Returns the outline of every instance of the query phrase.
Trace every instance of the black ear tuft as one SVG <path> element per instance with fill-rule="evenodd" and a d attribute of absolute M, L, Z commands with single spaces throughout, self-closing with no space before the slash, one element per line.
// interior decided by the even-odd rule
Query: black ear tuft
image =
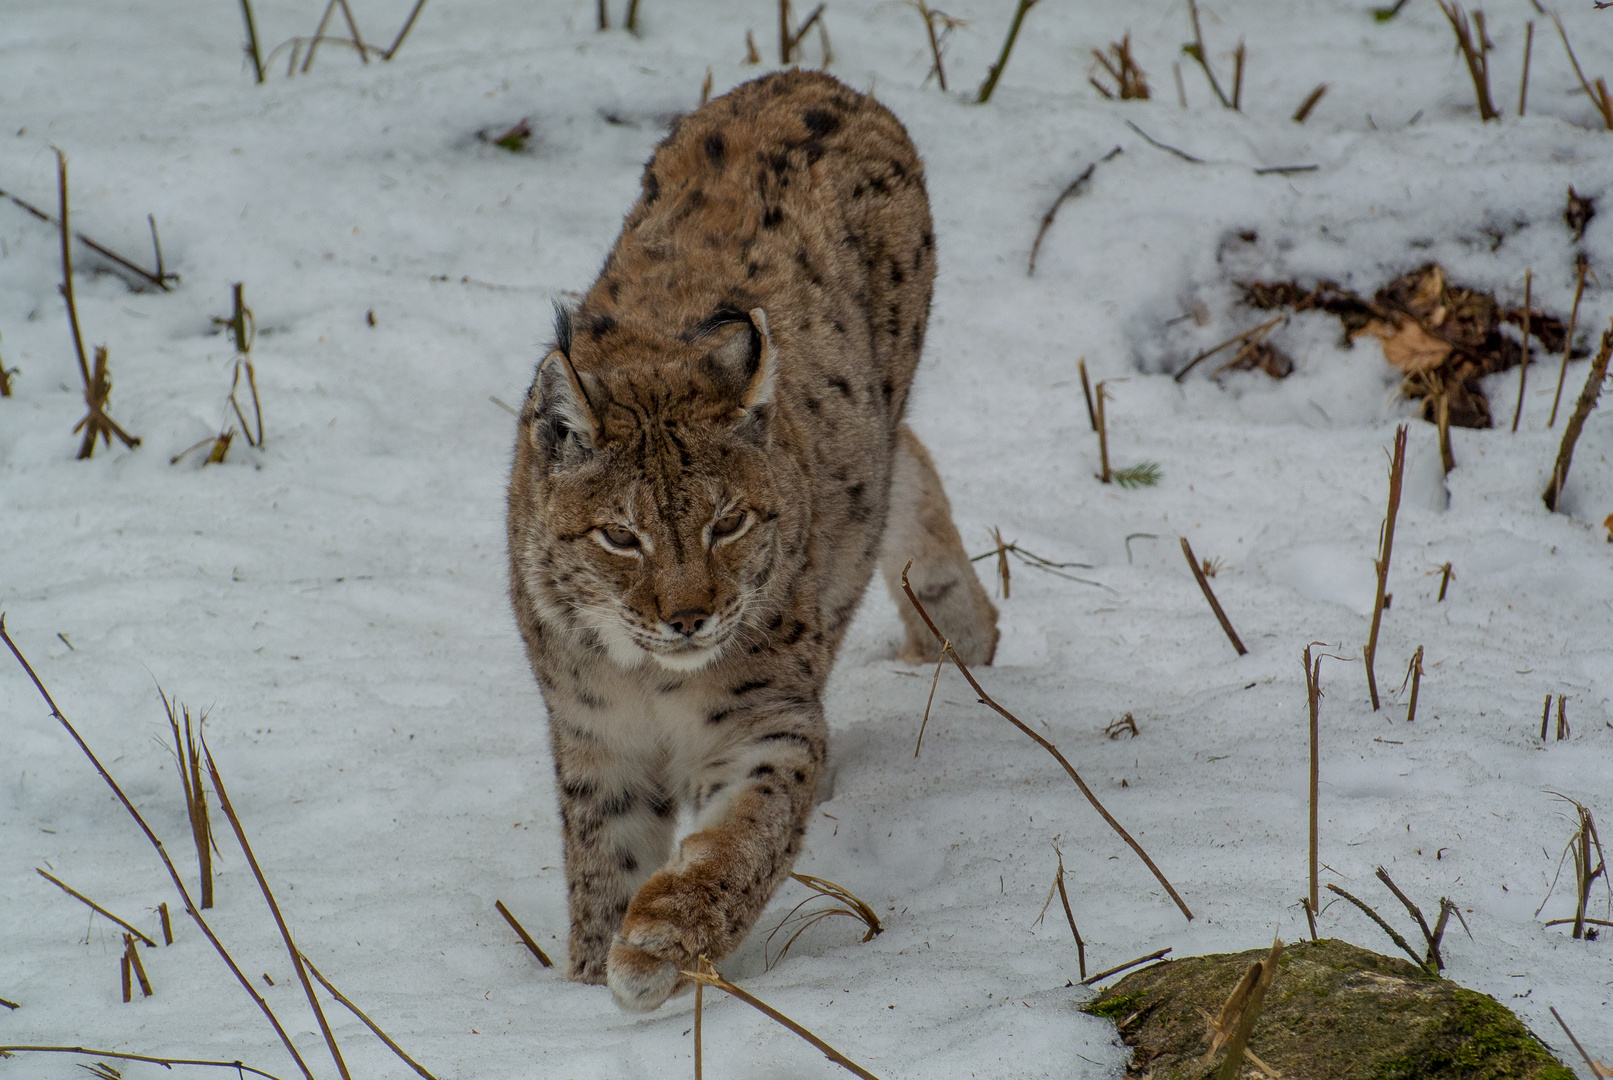
<path fill-rule="evenodd" d="M 555 322 L 555 343 L 554 347 L 569 358 L 571 352 L 573 332 L 572 314 L 570 309 L 556 300 L 554 304 Z"/>

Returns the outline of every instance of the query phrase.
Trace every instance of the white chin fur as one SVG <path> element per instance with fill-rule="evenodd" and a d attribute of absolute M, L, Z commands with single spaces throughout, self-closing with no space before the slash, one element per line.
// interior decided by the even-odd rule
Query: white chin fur
<path fill-rule="evenodd" d="M 636 668 L 644 663 L 652 654 L 635 643 L 625 631 L 615 627 L 600 627 L 597 632 L 605 647 L 608 658 L 617 666 L 626 669 Z"/>
<path fill-rule="evenodd" d="M 665 654 L 657 652 L 650 653 L 654 660 L 666 669 L 683 673 L 695 672 L 707 666 L 717 658 L 720 652 L 720 646 L 710 646 L 699 649 L 675 654 Z"/>

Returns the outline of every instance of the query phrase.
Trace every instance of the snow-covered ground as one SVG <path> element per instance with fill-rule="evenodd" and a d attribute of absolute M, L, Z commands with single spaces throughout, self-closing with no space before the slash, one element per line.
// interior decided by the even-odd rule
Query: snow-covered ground
<path fill-rule="evenodd" d="M 76 289 L 87 342 L 110 346 L 113 416 L 145 442 L 73 461 L 81 404 L 51 229 L 0 201 L 0 358 L 21 371 L 0 409 L 0 598 L 11 634 L 193 880 L 188 827 L 154 682 L 199 709 L 238 810 L 304 951 L 438 1077 L 657 1078 L 691 1073 L 690 998 L 642 1019 L 534 964 L 493 908 L 501 898 L 552 952 L 564 952 L 565 896 L 543 709 L 506 606 L 502 503 L 513 421 L 489 397 L 519 402 L 550 329 L 550 301 L 590 283 L 668 116 L 694 108 L 708 67 L 717 93 L 766 69 L 743 65 L 745 30 L 776 60 L 776 12 L 768 0 L 643 0 L 640 37 L 594 31 L 591 1 L 434 0 L 390 64 L 326 47 L 309 74 L 252 84 L 235 4 L 10 2 L 0 10 L 0 188 L 54 209 L 54 145 L 70 158 L 77 228 L 144 261 L 152 212 L 179 289 L 134 293 L 80 248 Z M 934 315 L 910 419 L 935 451 L 967 541 L 985 551 L 990 527 L 1103 587 L 1016 569 L 997 666 L 979 673 L 990 693 L 1057 742 L 1195 910 L 1189 924 L 1049 758 L 943 673 L 921 758 L 911 751 L 930 678 L 894 660 L 897 614 L 877 585 L 844 648 L 828 697 L 838 770 L 797 869 L 844 883 L 883 914 L 886 933 L 864 945 L 848 920 L 823 922 L 768 972 L 761 937 L 806 891 L 788 884 L 727 972 L 882 1078 L 1115 1076 L 1126 1057 L 1107 1022 L 1080 1014 L 1075 951 L 1057 907 L 1037 926 L 1060 844 L 1094 970 L 1170 945 L 1179 954 L 1248 948 L 1304 933 L 1307 724 L 1299 651 L 1315 639 L 1358 653 L 1367 633 L 1392 426 L 1413 414 L 1374 341 L 1343 351 L 1331 316 L 1300 316 L 1273 338 L 1298 361 L 1292 378 L 1157 374 L 1263 316 L 1233 305 L 1235 276 L 1327 276 L 1365 292 L 1428 260 L 1514 304 L 1531 267 L 1537 305 L 1567 315 L 1575 249 L 1561 216 L 1568 184 L 1613 208 L 1613 148 L 1546 18 L 1519 0 L 1488 11 L 1499 123 L 1479 124 L 1467 73 L 1437 6 L 1421 0 L 1379 23 L 1364 0 L 1224 0 L 1204 6 L 1205 37 L 1224 80 L 1237 39 L 1249 44 L 1242 115 L 1221 108 L 1188 58 L 1182 2 L 1038 5 L 990 104 L 970 103 L 1013 11 L 1012 0 L 957 0 L 945 95 L 931 82 L 919 16 L 900 3 L 831 0 L 832 71 L 891 106 L 925 154 L 942 258 Z M 1455 431 L 1456 470 L 1442 483 L 1433 428 L 1414 420 L 1378 667 L 1391 692 L 1419 644 L 1428 657 L 1415 724 L 1396 693 L 1373 714 L 1360 664 L 1323 663 L 1321 831 L 1324 873 L 1409 928 L 1371 872 L 1380 863 L 1427 909 L 1452 896 L 1473 932 L 1447 936 L 1448 975 L 1507 1003 L 1569 1060 L 1554 1004 L 1595 1054 L 1613 1058 L 1613 946 L 1541 925 L 1572 910 L 1566 888 L 1534 916 L 1572 826 L 1562 791 L 1613 823 L 1613 586 L 1604 516 L 1613 511 L 1613 416 L 1592 415 L 1558 516 L 1539 501 L 1561 429 L 1547 430 L 1556 362 L 1532 369 L 1520 431 Z M 41 865 L 154 935 L 158 902 L 178 903 L 152 851 L 8 658 L 0 666 L 0 991 L 0 1041 L 242 1060 L 288 1079 L 296 1068 L 195 927 L 176 913 L 177 944 L 145 953 L 156 996 L 120 1004 L 117 932 L 33 873 Z M 335 1076 L 249 871 L 226 831 L 213 923 L 322 1077 Z M 837 1066 L 739 1002 L 707 996 L 707 1076 L 831 1077 Z M 255 315 L 267 448 L 234 445 L 224 466 L 168 461 L 222 423 L 234 351 L 217 326 L 238 280 Z M 1111 451 L 1118 465 L 1158 461 L 1157 488 L 1103 487 L 1074 364 L 1111 383 Z M 1090 53 L 1129 32 L 1155 99 L 1107 103 L 1086 83 Z M 1586 73 L 1613 75 L 1613 14 L 1573 0 L 1562 14 Z M 1225 565 L 1213 583 L 1251 653 L 1236 659 L 1183 564 L 1176 536 Z M 330 1015 L 357 1077 L 412 1075 L 338 1007 Z M 258 0 L 264 47 L 314 30 L 319 0 Z M 1065 183 L 1119 145 L 1052 225 L 1031 279 L 1024 263 L 1039 219 Z M 409 0 L 352 0 L 366 37 L 388 43 Z M 1360 913 L 1335 903 L 1322 932 L 1392 951 Z M 0 1060 L 0 1078 L 81 1076 L 71 1057 Z M 1540 746 L 1538 713 L 1545 694 L 1566 694 L 1572 738 Z M 1582 243 L 1604 281 L 1613 273 L 1613 214 L 1603 211 Z M 1537 29 L 1527 118 L 1515 116 L 1526 19 Z M 1593 283 L 1579 322 L 1594 344 L 1613 304 Z M 519 155 L 482 142 L 526 117 L 535 136 Z M 1489 381 L 1495 415 L 1511 417 L 1517 372 Z M 1288 117 L 1320 81 L 1331 87 L 1303 127 Z M 1129 711 L 1140 734 L 1111 741 L 1103 727 Z M 1127 121 L 1204 164 L 1149 146 Z M 1436 570 L 1449 560 L 1456 578 L 1440 604 Z M 1180 59 L 1189 108 L 1178 106 L 1171 62 Z M 1256 175 L 1253 168 L 1315 164 L 1314 172 Z M 1588 365 L 1569 365 L 1566 412 Z M 130 1062 L 125 1077 L 174 1075 Z"/>

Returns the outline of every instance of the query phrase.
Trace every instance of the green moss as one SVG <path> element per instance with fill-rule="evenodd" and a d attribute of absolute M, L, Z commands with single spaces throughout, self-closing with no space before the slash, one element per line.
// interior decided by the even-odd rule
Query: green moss
<path fill-rule="evenodd" d="M 1143 998 L 1142 994 L 1138 993 L 1109 998 L 1101 997 L 1081 1007 L 1084 1012 L 1118 1021 L 1130 1015 L 1134 1008 Z"/>

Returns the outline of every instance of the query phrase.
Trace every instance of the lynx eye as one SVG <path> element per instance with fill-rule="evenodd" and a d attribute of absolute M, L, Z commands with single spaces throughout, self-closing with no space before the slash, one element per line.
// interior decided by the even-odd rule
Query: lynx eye
<path fill-rule="evenodd" d="M 743 510 L 733 510 L 717 519 L 711 526 L 711 535 L 714 540 L 734 535 L 743 527 L 747 519 L 747 512 Z"/>
<path fill-rule="evenodd" d="M 638 549 L 641 545 L 639 538 L 633 531 L 625 527 L 617 525 L 608 525 L 600 527 L 599 531 L 610 547 L 625 551 Z"/>

